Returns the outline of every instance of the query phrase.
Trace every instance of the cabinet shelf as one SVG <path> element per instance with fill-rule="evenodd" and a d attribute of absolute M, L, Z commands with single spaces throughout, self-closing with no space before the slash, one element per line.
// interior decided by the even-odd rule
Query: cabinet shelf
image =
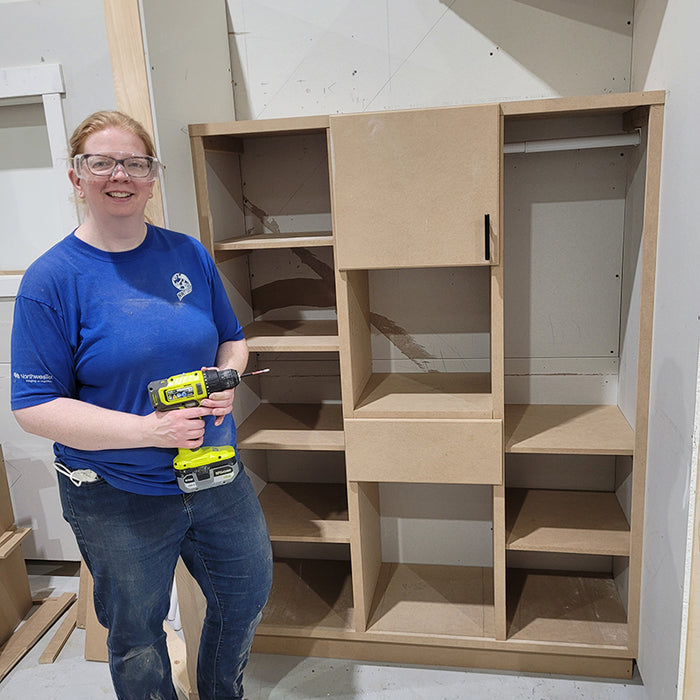
<path fill-rule="evenodd" d="M 243 328 L 250 352 L 315 352 L 338 351 L 339 347 L 337 322 L 333 320 L 285 320 L 281 321 L 256 321 Z"/>
<path fill-rule="evenodd" d="M 265 486 L 259 497 L 268 525 L 271 541 L 298 542 L 317 542 L 350 543 L 350 537 L 346 488 L 345 484 L 282 483 L 270 483 Z"/>
<path fill-rule="evenodd" d="M 281 404 L 263 403 L 238 427 L 238 446 L 243 449 L 335 450 L 344 450 L 344 438 L 341 406 L 337 404 Z"/>
<path fill-rule="evenodd" d="M 299 247 L 317 247 L 334 245 L 332 232 L 322 231 L 324 232 L 291 232 L 276 234 L 253 234 L 240 237 L 234 237 L 214 242 L 214 252 L 244 252 L 267 249 L 285 249 Z"/>
<path fill-rule="evenodd" d="M 505 436 L 506 452 L 517 453 L 587 454 L 632 455 L 634 451 L 634 432 L 618 407 L 611 405 L 542 405 L 510 404 L 505 406 Z"/>
<path fill-rule="evenodd" d="M 630 546 L 628 522 L 614 493 L 596 492 L 541 490 L 508 488 L 506 492 L 507 513 L 506 518 L 506 548 L 512 550 L 607 555 L 616 556 L 629 556 Z"/>
<path fill-rule="evenodd" d="M 375 592 L 373 609 L 368 626 L 369 633 L 400 633 L 427 636 L 494 637 L 493 590 L 493 571 L 489 568 L 437 565 L 382 563 Z"/>
<path fill-rule="evenodd" d="M 491 418 L 493 408 L 493 400 L 490 390 L 490 375 L 486 373 L 379 373 L 371 375 L 354 409 L 354 416 L 360 418 L 385 418 L 389 417 L 412 418 Z"/>
<path fill-rule="evenodd" d="M 628 630 L 626 613 L 612 577 L 606 574 L 589 573 L 549 572 L 514 569 L 508 569 L 509 640 L 517 641 L 548 642 L 594 646 L 602 652 L 605 647 L 628 648 Z"/>
<path fill-rule="evenodd" d="M 346 561 L 302 559 L 279 559 L 273 563 L 273 583 L 268 601 L 263 611 L 263 618 L 255 634 L 260 635 L 269 634 L 295 636 L 322 637 L 327 636 L 336 638 L 351 635 L 354 630 L 354 615 L 350 563 Z"/>

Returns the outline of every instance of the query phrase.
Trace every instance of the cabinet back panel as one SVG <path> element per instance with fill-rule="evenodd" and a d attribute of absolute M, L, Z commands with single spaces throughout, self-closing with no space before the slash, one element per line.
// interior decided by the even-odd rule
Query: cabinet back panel
<path fill-rule="evenodd" d="M 382 561 L 388 562 L 492 567 L 493 561 L 491 486 L 474 486 L 431 484 L 383 483 L 379 485 L 381 514 Z"/>
<path fill-rule="evenodd" d="M 489 371 L 490 339 L 489 272 L 487 268 L 470 267 L 397 270 L 374 270 L 369 272 L 370 306 L 370 318 L 372 325 L 372 346 L 373 368 L 375 372 L 400 371 L 442 371 L 446 372 Z"/>
<path fill-rule="evenodd" d="M 206 152 L 206 172 L 209 207 L 211 213 L 214 242 L 235 236 L 242 236 L 245 232 L 243 197 L 241 189 L 239 156 L 231 153 L 215 152 Z"/>
<path fill-rule="evenodd" d="M 251 354 L 248 369 L 262 369 L 269 368 L 270 372 L 254 377 L 258 382 L 261 397 L 271 403 L 339 403 L 341 399 L 339 362 L 337 355 L 322 353 L 264 353 Z M 248 381 L 251 388 L 255 388 L 256 383 Z"/>
<path fill-rule="evenodd" d="M 337 317 L 335 310 L 336 300 L 332 248 L 318 247 L 254 251 L 249 254 L 249 265 L 251 298 L 256 319 L 276 320 L 309 318 L 320 319 L 333 319 Z"/>
<path fill-rule="evenodd" d="M 331 231 L 330 190 L 326 134 L 324 133 L 252 138 L 246 139 L 241 160 L 241 168 L 246 210 L 246 232 L 265 233 L 324 231 Z"/>
<path fill-rule="evenodd" d="M 545 454 L 506 454 L 506 483 L 507 487 L 603 491 L 612 491 L 615 487 L 615 457 L 610 455 L 567 455 Z"/>
<path fill-rule="evenodd" d="M 505 161 L 504 195 L 505 205 L 504 254 L 505 293 L 505 357 L 617 357 L 619 348 L 620 298 L 625 201 L 626 167 L 618 149 L 596 150 L 508 156 Z"/>

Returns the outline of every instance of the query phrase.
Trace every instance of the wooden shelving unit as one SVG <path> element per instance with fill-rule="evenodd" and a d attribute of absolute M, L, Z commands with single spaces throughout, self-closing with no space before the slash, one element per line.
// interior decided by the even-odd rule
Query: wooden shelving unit
<path fill-rule="evenodd" d="M 275 551 L 273 589 L 254 643 L 262 651 L 625 677 L 631 674 L 637 649 L 659 173 L 664 93 L 655 92 L 389 112 L 190 125 L 201 236 L 235 293 L 254 363 L 269 362 L 275 371 L 248 385 L 256 396 L 238 428 L 238 444 L 266 484 L 260 494 Z M 387 552 L 387 494 L 395 487 L 428 488 L 447 484 L 488 503 L 488 561 L 471 562 L 469 550 L 443 562 L 439 537 L 427 523 L 424 539 L 440 551 L 415 562 Z M 503 156 L 503 143 L 605 134 L 632 129 L 641 131 L 639 149 Z M 309 458 L 309 474 L 285 476 L 284 455 L 294 453 L 295 470 Z M 344 473 L 325 474 L 325 461 L 342 461 Z M 456 519 L 467 532 L 477 526 L 468 513 Z"/>

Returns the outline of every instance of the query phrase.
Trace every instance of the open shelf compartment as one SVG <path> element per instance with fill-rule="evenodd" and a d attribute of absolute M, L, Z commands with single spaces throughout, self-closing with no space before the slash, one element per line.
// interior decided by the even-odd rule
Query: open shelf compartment
<path fill-rule="evenodd" d="M 347 493 L 345 484 L 327 484 L 288 482 L 267 483 L 259 495 L 260 502 L 267 522 L 271 540 L 275 542 L 317 542 L 350 543 L 347 501 Z"/>
<path fill-rule="evenodd" d="M 349 560 L 279 558 L 273 562 L 273 582 L 271 592 L 256 634 L 260 636 L 270 635 L 342 638 L 351 634 L 354 630 L 353 592 Z"/>
<path fill-rule="evenodd" d="M 605 573 L 533 570 L 509 568 L 507 574 L 508 618 L 508 640 L 595 647 L 602 652 L 607 648 L 625 649 L 628 645 L 627 615 L 613 576 Z"/>
<path fill-rule="evenodd" d="M 345 356 L 348 370 L 343 395 L 347 417 L 378 418 L 492 418 L 494 414 L 491 357 L 490 269 L 477 267 L 380 270 L 348 270 L 337 275 L 339 317 L 345 325 L 339 328 L 341 336 L 341 356 Z"/>
<path fill-rule="evenodd" d="M 383 563 L 376 586 L 373 605 L 367 629 L 367 633 L 427 636 L 494 638 L 493 588 L 493 569 L 485 567 L 445 566 L 437 565 Z"/>
<path fill-rule="evenodd" d="M 505 451 L 513 453 L 602 454 L 621 455 L 632 455 L 634 451 L 634 432 L 619 408 L 614 405 L 505 404 Z"/>
<path fill-rule="evenodd" d="M 399 634 L 417 643 L 434 644 L 436 637 L 464 640 L 494 638 L 494 591 L 491 487 L 487 486 L 449 486 L 444 484 L 351 482 L 349 489 L 349 510 L 352 527 L 353 574 L 358 628 L 364 623 L 366 633 L 385 640 Z M 434 522 L 435 506 L 429 506 L 438 498 L 441 523 Z"/>

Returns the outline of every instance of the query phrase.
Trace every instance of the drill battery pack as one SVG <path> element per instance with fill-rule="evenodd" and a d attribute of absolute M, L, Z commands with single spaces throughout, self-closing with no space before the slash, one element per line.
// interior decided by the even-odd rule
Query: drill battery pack
<path fill-rule="evenodd" d="M 231 446 L 223 446 L 221 447 L 203 447 L 196 450 L 181 449 L 173 463 L 174 470 L 179 487 L 185 494 L 225 484 L 234 479 L 240 470 L 240 466 L 235 449 Z"/>

